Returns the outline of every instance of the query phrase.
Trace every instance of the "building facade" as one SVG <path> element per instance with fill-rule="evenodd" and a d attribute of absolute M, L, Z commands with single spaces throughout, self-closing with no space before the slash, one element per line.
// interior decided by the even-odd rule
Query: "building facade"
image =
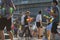
<path fill-rule="evenodd" d="M 42 14 L 44 14 L 48 15 L 48 12 L 47 14 L 45 10 L 48 6 L 49 7 L 53 6 L 50 4 L 52 4 L 52 0 L 13 0 L 15 4 L 17 9 L 14 14 L 14 18 L 15 18 L 21 15 L 22 12 L 29 11 L 31 12 L 31 16 L 36 17 L 36 14 L 40 11 L 38 10 L 42 10 Z M 60 5 L 60 1 L 58 0 L 59 2 L 59 7 Z"/>

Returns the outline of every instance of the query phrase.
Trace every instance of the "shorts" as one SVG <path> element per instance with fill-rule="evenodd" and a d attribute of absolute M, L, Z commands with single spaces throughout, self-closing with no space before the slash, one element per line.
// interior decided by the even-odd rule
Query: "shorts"
<path fill-rule="evenodd" d="M 41 27 L 41 26 L 40 22 L 36 22 L 36 24 L 37 28 Z"/>
<path fill-rule="evenodd" d="M 20 25 L 22 26 L 22 31 L 24 29 L 24 25 Z"/>
<path fill-rule="evenodd" d="M 54 23 L 49 23 L 46 28 L 47 30 L 48 32 L 48 30 L 51 31 L 52 25 Z"/>
<path fill-rule="evenodd" d="M 8 32 L 9 31 L 11 30 L 11 17 L 8 21 L 7 18 L 2 17 L 1 19 L 0 17 L 0 30 L 4 30 L 5 26 Z"/>
<path fill-rule="evenodd" d="M 59 22 L 53 22 L 51 32 L 56 34 L 57 32 L 58 34 L 57 29 L 58 24 L 57 23 Z"/>

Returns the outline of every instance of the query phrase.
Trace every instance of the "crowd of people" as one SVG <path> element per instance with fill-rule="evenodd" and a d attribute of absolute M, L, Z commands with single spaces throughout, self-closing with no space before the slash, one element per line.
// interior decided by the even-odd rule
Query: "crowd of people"
<path fill-rule="evenodd" d="M 43 15 L 42 15 L 42 11 L 40 9 L 35 19 L 36 19 L 35 22 L 37 22 L 35 23 L 35 27 L 32 26 L 31 24 L 34 21 L 34 18 L 30 16 L 30 14 L 31 12 L 30 11 L 26 11 L 24 14 L 22 14 L 22 16 L 21 16 L 21 23 L 20 23 L 20 27 L 19 24 L 17 23 L 18 19 L 14 21 L 16 21 L 16 23 L 13 23 L 14 26 L 14 34 L 16 36 L 18 35 L 18 31 L 20 29 L 20 31 L 19 32 L 21 32 L 22 31 L 21 37 L 24 37 L 25 34 L 25 37 L 33 37 L 36 36 L 36 34 L 39 40 L 42 40 L 43 37 L 43 22 L 42 22 L 42 17 Z M 12 13 L 13 13 L 13 10 L 16 10 L 15 5 L 14 5 L 12 0 L 7 0 L 5 1 L 5 0 L 2 0 L 2 4 L 1 4 L 1 13 L 0 13 L 0 37 L 1 37 L 1 40 L 5 40 L 5 37 L 4 37 L 4 29 L 6 27 L 8 33 L 11 40 L 13 40 L 13 36 L 12 33 L 10 32 L 11 31 L 11 25 L 13 24 L 11 23 Z M 59 25 L 59 8 L 58 8 L 58 2 L 56 0 L 53 0 L 53 6 L 50 9 L 48 8 L 45 10 L 48 11 L 48 13 L 49 13 L 50 17 L 46 17 L 46 15 L 44 15 L 44 18 L 46 18 L 47 21 L 48 21 L 47 27 L 46 27 L 46 30 L 47 32 L 46 33 L 47 34 L 47 40 L 50 40 L 51 39 L 50 37 L 51 37 L 51 32 L 53 37 L 52 40 L 55 40 L 55 34 L 60 34 L 57 32 L 57 27 Z M 30 29 L 32 29 L 30 30 Z M 18 26 L 19 26 L 19 27 Z M 32 28 L 31 28 L 32 27 Z M 36 27 L 36 28 L 35 27 Z"/>

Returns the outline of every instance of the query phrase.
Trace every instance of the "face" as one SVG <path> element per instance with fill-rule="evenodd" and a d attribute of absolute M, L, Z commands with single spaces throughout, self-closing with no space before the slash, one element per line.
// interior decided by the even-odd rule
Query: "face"
<path fill-rule="evenodd" d="M 53 2 L 53 6 L 55 6 L 57 4 Z"/>
<path fill-rule="evenodd" d="M 31 14 L 29 13 L 25 14 L 28 16 Z"/>
<path fill-rule="evenodd" d="M 30 14 L 30 12 L 26 12 L 26 15 L 29 16 Z"/>

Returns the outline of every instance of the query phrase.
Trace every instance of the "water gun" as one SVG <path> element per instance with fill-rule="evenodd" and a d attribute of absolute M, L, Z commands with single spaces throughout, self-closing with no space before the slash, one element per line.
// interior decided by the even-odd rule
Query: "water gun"
<path fill-rule="evenodd" d="M 44 18 L 49 19 L 50 24 L 52 22 L 54 18 L 52 17 L 46 16 L 48 15 L 43 15 L 43 17 L 46 17 Z"/>
<path fill-rule="evenodd" d="M 1 10 L 1 5 L 0 8 Z"/>
<path fill-rule="evenodd" d="M 51 18 L 49 16 L 45 15 L 43 15 L 43 17 L 49 19 L 47 18 Z"/>
<path fill-rule="evenodd" d="M 51 11 L 53 13 L 54 12 L 52 8 L 51 7 L 47 7 L 49 8 L 46 8 L 46 12 L 50 13 Z"/>
<path fill-rule="evenodd" d="M 12 15 L 13 11 L 14 11 L 12 7 L 10 7 L 9 11 Z M 6 13 L 5 12 L 6 8 L 3 7 L 2 10 L 2 12 Z"/>
<path fill-rule="evenodd" d="M 26 22 L 31 22 L 33 19 L 34 18 L 30 18 L 26 19 L 28 21 Z"/>
<path fill-rule="evenodd" d="M 54 18 L 50 18 L 50 24 L 52 22 Z"/>
<path fill-rule="evenodd" d="M 50 13 L 51 7 L 49 7 L 44 10 L 48 13 Z"/>
<path fill-rule="evenodd" d="M 22 26 L 20 25 L 19 29 L 22 30 Z"/>
<path fill-rule="evenodd" d="M 2 11 L 4 14 L 6 9 L 4 7 L 3 6 Z"/>
<path fill-rule="evenodd" d="M 11 6 L 9 10 L 10 12 L 10 14 L 12 14 L 14 10 Z"/>

